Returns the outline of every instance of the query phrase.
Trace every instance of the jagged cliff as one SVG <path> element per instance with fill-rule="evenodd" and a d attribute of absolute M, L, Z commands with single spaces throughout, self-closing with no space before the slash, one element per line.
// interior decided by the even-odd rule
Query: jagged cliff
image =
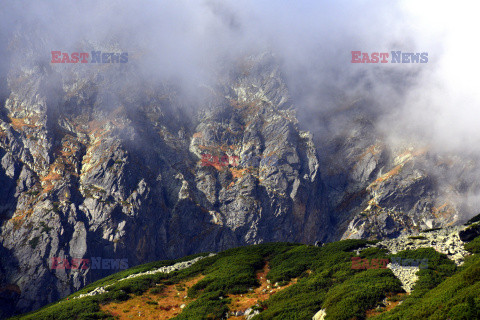
<path fill-rule="evenodd" d="M 334 134 L 315 137 L 316 147 L 321 150 L 319 154 L 320 168 L 335 225 L 342 234 L 342 238 L 390 238 L 431 228 L 455 225 L 466 220 L 478 212 L 477 199 L 480 186 L 476 178 L 478 174 L 478 160 L 476 156 L 467 154 L 454 154 L 433 148 L 419 135 L 415 140 L 399 139 L 400 135 L 394 135 L 398 141 L 392 141 L 392 133 L 379 130 L 378 124 L 385 119 L 378 111 L 384 109 L 372 107 L 376 102 L 365 98 L 361 98 L 345 106 L 340 105 L 338 109 L 328 114 L 324 121 L 340 124 Z"/>
<path fill-rule="evenodd" d="M 109 268 L 52 269 L 52 258 L 83 259 L 126 259 L 131 266 L 150 261 L 262 242 L 281 241 L 310 243 L 348 238 L 389 238 L 427 228 L 454 224 L 473 209 L 464 206 L 464 195 L 478 191 L 478 184 L 469 173 L 476 171 L 475 159 L 447 157 L 430 152 L 427 147 L 409 143 L 391 146 L 375 127 L 375 114 L 370 102 L 361 99 L 328 115 L 311 113 L 333 123 L 338 115 L 348 119 L 335 134 L 315 137 L 297 119 L 295 107 L 278 63 L 270 53 L 244 57 L 233 66 L 226 66 L 214 86 L 203 86 L 197 101 L 185 100 L 178 88 L 167 82 L 144 79 L 139 72 L 133 58 L 129 64 L 110 64 L 98 66 L 47 64 L 34 59 L 28 62 L 13 59 L 8 77 L 2 77 L 0 116 L 0 222 L 0 286 L 11 289 L 0 291 L 2 316 L 31 310 L 70 294 L 89 283 L 117 270 Z M 115 50 L 86 43 L 85 50 Z"/>
<path fill-rule="evenodd" d="M 299 130 L 287 89 L 271 55 L 249 57 L 211 91 L 194 112 L 186 112 L 174 89 L 163 83 L 145 83 L 135 76 L 135 66 L 107 66 L 93 71 L 77 66 L 68 69 L 63 66 L 33 65 L 29 68 L 14 69 L 7 79 L 9 92 L 3 105 L 0 125 L 1 203 L 2 284 L 15 284 L 20 291 L 2 291 L 5 310 L 27 311 L 58 299 L 115 270 L 69 269 L 51 269 L 51 259 L 58 257 L 88 259 L 92 257 L 127 259 L 130 266 L 153 260 L 178 257 L 196 252 L 215 251 L 240 245 L 274 241 L 312 242 L 326 237 L 331 226 L 320 177 L 317 153 L 311 134 Z M 238 163 L 202 162 L 204 155 L 238 159 Z M 276 162 L 260 161 L 268 157 Z"/>

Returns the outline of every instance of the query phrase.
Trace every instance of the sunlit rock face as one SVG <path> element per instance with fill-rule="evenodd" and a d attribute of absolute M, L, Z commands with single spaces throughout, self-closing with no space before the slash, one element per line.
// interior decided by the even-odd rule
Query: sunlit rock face
<path fill-rule="evenodd" d="M 317 152 L 310 133 L 300 131 L 289 92 L 271 55 L 259 55 L 246 58 L 202 98 L 194 108 L 186 108 L 177 97 L 176 89 L 166 83 L 146 82 L 136 76 L 134 63 L 86 69 L 82 66 L 32 65 L 28 68 L 12 65 L 12 72 L 6 80 L 7 94 L 3 100 L 0 124 L 1 189 L 0 199 L 2 259 L 0 283 L 18 285 L 18 291 L 5 290 L 0 293 L 13 307 L 7 312 L 32 310 L 69 294 L 90 282 L 118 270 L 91 268 L 52 268 L 52 258 L 85 259 L 100 257 L 107 259 L 127 259 L 130 266 L 154 260 L 172 258 L 203 251 L 216 251 L 235 246 L 272 241 L 290 241 L 310 243 L 327 237 L 332 227 L 322 185 Z"/>

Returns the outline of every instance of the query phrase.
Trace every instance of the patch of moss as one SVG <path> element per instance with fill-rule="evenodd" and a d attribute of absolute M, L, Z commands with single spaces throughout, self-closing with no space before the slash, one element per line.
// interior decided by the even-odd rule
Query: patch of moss
<path fill-rule="evenodd" d="M 31 249 L 35 249 L 37 246 L 39 242 L 39 236 L 37 236 L 27 242 L 29 243 L 29 245 L 33 248 Z"/>
<path fill-rule="evenodd" d="M 419 240 L 423 240 L 427 239 L 426 237 L 422 236 L 409 236 L 408 239 Z"/>

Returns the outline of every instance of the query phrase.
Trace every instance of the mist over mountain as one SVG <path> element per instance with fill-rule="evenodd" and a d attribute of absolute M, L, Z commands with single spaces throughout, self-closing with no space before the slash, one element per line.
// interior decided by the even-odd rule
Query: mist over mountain
<path fill-rule="evenodd" d="M 107 1 L 101 2 L 82 0 L 67 5 L 61 1 L 4 1 L 0 20 L 0 286 L 9 290 L 0 290 L 0 317 L 33 310 L 59 299 L 112 272 L 113 268 L 52 269 L 53 259 L 126 259 L 129 266 L 201 252 L 222 250 L 242 245 L 279 241 L 311 243 L 353 238 L 383 239 L 461 223 L 478 213 L 480 199 L 479 170 L 479 94 L 475 87 L 479 61 L 464 56 L 477 51 L 471 34 L 478 24 L 470 4 L 436 4 L 432 11 L 427 4 L 404 1 L 393 4 L 376 1 L 343 2 L 233 1 Z M 352 51 L 379 52 L 428 53 L 428 63 L 352 63 Z M 55 63 L 54 53 L 88 53 L 87 63 Z M 97 52 L 106 53 L 109 63 L 92 62 Z M 113 62 L 124 53 L 128 60 Z"/>

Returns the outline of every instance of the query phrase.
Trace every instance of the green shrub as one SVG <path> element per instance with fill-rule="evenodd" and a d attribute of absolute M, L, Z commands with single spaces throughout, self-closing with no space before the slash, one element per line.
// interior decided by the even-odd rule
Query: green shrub
<path fill-rule="evenodd" d="M 129 299 L 130 297 L 125 291 L 121 290 L 117 290 L 113 292 L 112 293 L 110 296 L 105 296 L 108 297 L 112 300 L 118 302 L 125 301 Z"/>
<path fill-rule="evenodd" d="M 466 284 L 469 285 L 475 284 L 476 282 L 480 282 L 480 265 L 474 265 L 464 271 L 463 275 L 463 279 Z"/>
<path fill-rule="evenodd" d="M 464 224 L 464 225 L 468 225 L 472 224 L 476 222 L 480 222 L 480 214 L 477 215 L 473 217 Z"/>
<path fill-rule="evenodd" d="M 227 305 L 231 302 L 230 299 L 220 299 L 224 294 L 223 292 L 218 291 L 206 293 L 188 305 L 183 309 L 182 313 L 173 319 L 178 320 L 203 320 L 208 319 L 212 320 L 217 319 L 223 319 L 226 315 L 228 311 Z"/>
<path fill-rule="evenodd" d="M 161 286 L 157 286 L 149 291 L 151 292 L 149 293 L 154 294 L 160 294 L 164 292 L 166 287 L 165 285 L 159 285 Z"/>
<path fill-rule="evenodd" d="M 153 274 L 155 275 L 151 275 L 140 277 L 134 278 L 118 282 L 112 286 L 105 289 L 110 292 L 122 291 L 129 294 L 141 295 L 150 288 L 153 287 L 158 280 L 157 275 Z"/>
<path fill-rule="evenodd" d="M 207 274 L 206 277 L 193 286 L 189 291 L 188 296 L 194 296 L 201 290 L 208 292 L 215 292 L 220 291 L 233 294 L 246 293 L 249 288 L 257 286 L 256 271 L 262 268 L 264 264 L 264 260 L 263 256 L 257 253 L 242 252 L 238 251 L 233 255 L 227 255 L 219 258 L 215 263 L 205 270 Z"/>
<path fill-rule="evenodd" d="M 390 297 L 386 300 L 393 302 L 402 301 L 406 298 L 405 297 L 404 295 L 400 296 L 402 295 L 394 295 Z"/>
<path fill-rule="evenodd" d="M 426 237 L 422 236 L 409 236 L 408 239 L 419 240 L 423 240 L 427 239 Z"/>
<path fill-rule="evenodd" d="M 384 298 L 386 292 L 399 292 L 403 291 L 400 281 L 394 276 L 390 270 L 386 269 L 370 269 L 356 274 L 351 278 L 328 291 L 324 305 L 326 309 L 328 319 L 342 319 L 363 318 L 365 315 L 365 311 L 374 307 Z"/>
<path fill-rule="evenodd" d="M 360 257 L 370 259 L 375 258 L 379 259 L 388 257 L 388 250 L 381 248 L 374 247 L 370 247 L 365 249 L 360 252 Z"/>
<path fill-rule="evenodd" d="M 326 266 L 330 266 L 349 261 L 352 254 L 349 252 L 365 246 L 369 242 L 365 240 L 345 240 L 333 243 L 329 243 L 322 247 L 306 246 L 299 246 L 291 249 L 283 253 L 278 254 L 271 259 L 270 264 L 271 270 L 266 277 L 274 283 L 281 281 L 289 281 L 293 278 L 298 277 L 307 270 L 318 269 Z"/>
<path fill-rule="evenodd" d="M 420 231 L 425 233 L 427 232 L 431 232 L 436 231 L 443 229 L 440 227 L 436 228 L 432 228 L 423 230 Z"/>
<path fill-rule="evenodd" d="M 111 315 L 101 312 L 98 303 L 90 297 L 84 299 L 64 301 L 51 305 L 40 310 L 17 318 L 17 319 L 34 320 L 59 320 L 82 319 L 114 319 Z"/>
<path fill-rule="evenodd" d="M 32 239 L 28 241 L 28 242 L 32 249 L 35 249 L 38 244 L 39 240 L 39 237 L 37 236 Z"/>
<path fill-rule="evenodd" d="M 477 237 L 473 240 L 472 241 L 465 244 L 464 246 L 465 250 L 469 251 L 471 253 L 476 253 L 476 254 L 480 253 L 480 236 L 478 237 Z"/>
<path fill-rule="evenodd" d="M 178 284 L 180 285 L 176 285 L 175 287 L 177 291 L 185 291 L 186 289 L 184 284 Z"/>
<path fill-rule="evenodd" d="M 326 300 L 335 288 L 343 293 L 343 290 L 337 287 L 365 271 L 351 269 L 351 259 L 354 255 L 352 251 L 360 248 L 371 242 L 364 240 L 347 240 L 328 244 L 320 248 L 308 246 L 302 246 L 293 248 L 272 258 L 270 263 L 271 271 L 267 277 L 272 280 L 293 277 L 301 275 L 300 270 L 310 270 L 311 274 L 305 278 L 300 278 L 297 283 L 278 292 L 265 302 L 264 310 L 253 319 L 311 319 L 316 312 L 323 307 Z M 382 286 L 386 284 L 386 288 L 400 290 L 400 285 L 390 270 L 375 270 L 379 275 L 385 273 L 390 281 L 383 281 L 376 277 L 372 278 L 372 285 Z M 367 248 L 362 251 L 362 255 L 374 258 L 384 258 L 386 250 L 375 248 Z M 371 297 L 367 294 L 375 304 L 388 292 L 379 294 L 375 291 Z M 332 320 L 338 316 L 342 316 L 337 310 L 331 309 L 327 313 Z M 357 311 L 364 316 L 365 312 L 365 306 L 360 306 Z M 361 283 L 357 289 L 365 292 L 365 283 Z M 348 296 L 351 292 L 347 292 L 344 296 Z M 297 264 L 301 265 L 299 269 Z"/>

